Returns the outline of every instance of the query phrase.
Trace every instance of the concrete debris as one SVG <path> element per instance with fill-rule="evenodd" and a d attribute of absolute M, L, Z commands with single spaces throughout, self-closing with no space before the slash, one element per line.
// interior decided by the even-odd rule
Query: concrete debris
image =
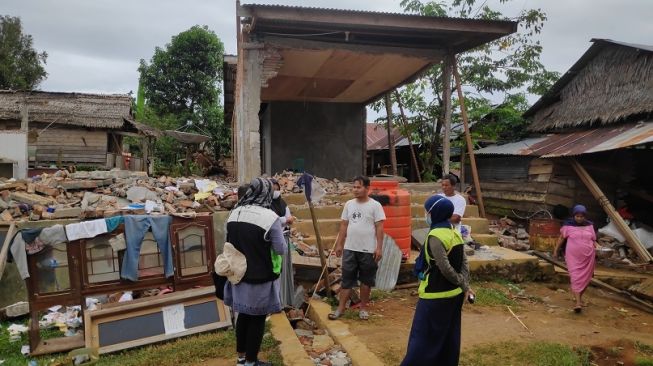
<path fill-rule="evenodd" d="M 516 222 L 506 217 L 504 217 L 490 224 L 490 231 L 497 236 L 499 245 L 506 248 L 519 251 L 525 251 L 530 249 L 529 239 L 529 235 L 524 228 L 519 226 Z"/>
<path fill-rule="evenodd" d="M 287 171 L 283 172 L 272 177 L 279 182 L 282 193 L 302 193 L 303 191 L 296 183 L 301 175 L 300 173 L 295 173 Z M 351 184 L 347 183 L 343 183 L 336 179 L 331 180 L 318 177 L 313 177 L 325 191 L 329 195 L 343 195 L 351 193 Z M 327 204 L 323 198 L 322 203 Z"/>
<path fill-rule="evenodd" d="M 335 344 L 333 339 L 324 328 L 318 328 L 317 324 L 309 319 L 304 317 L 303 311 L 299 309 L 289 309 L 286 313 L 287 317 L 295 327 L 295 332 L 300 342 L 313 361 L 315 365 L 330 366 L 348 366 L 353 364 L 348 355 L 341 346 Z"/>
<path fill-rule="evenodd" d="M 121 170 L 80 172 L 70 173 L 64 169 L 52 174 L 45 174 L 22 180 L 0 178 L 0 222 L 72 218 L 86 219 L 116 216 L 122 213 L 137 214 L 147 213 L 146 202 L 150 201 L 149 208 L 160 212 L 179 215 L 190 215 L 200 212 L 210 212 L 231 210 L 237 203 L 237 184 L 226 180 L 217 180 L 195 177 L 148 177 L 146 173 Z M 302 189 L 295 185 L 301 174 L 285 172 L 274 176 L 284 193 L 301 193 Z M 329 195 L 341 195 L 350 193 L 350 185 L 341 183 L 336 179 L 330 180 L 317 177 L 315 179 Z M 318 205 L 341 204 L 324 198 Z M 295 237 L 304 238 L 308 236 L 295 232 Z M 304 248 L 315 255 L 309 248 Z"/>
<path fill-rule="evenodd" d="M 229 210 L 237 204 L 236 184 L 223 181 L 215 181 L 203 178 L 148 177 L 144 172 L 135 172 L 120 170 L 83 172 L 70 173 L 64 169 L 52 174 L 45 174 L 22 180 L 0 178 L 0 222 L 46 220 L 71 218 L 84 219 L 107 217 L 123 214 L 142 214 L 153 211 L 181 215 L 190 215 L 200 212 L 211 212 Z"/>

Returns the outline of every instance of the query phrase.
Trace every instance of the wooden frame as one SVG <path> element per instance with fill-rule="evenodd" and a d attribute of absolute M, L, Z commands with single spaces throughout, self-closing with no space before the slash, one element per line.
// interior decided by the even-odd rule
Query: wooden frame
<path fill-rule="evenodd" d="M 91 239 L 83 239 L 65 243 L 69 282 L 71 286 L 64 290 L 52 292 L 44 292 L 39 289 L 40 274 L 39 269 L 43 267 L 37 262 L 43 258 L 38 254 L 28 256 L 28 266 L 30 277 L 26 279 L 30 309 L 29 340 L 32 355 L 60 352 L 69 350 L 80 346 L 79 341 L 74 342 L 70 341 L 64 342 L 65 338 L 57 339 L 51 339 L 43 343 L 40 338 L 39 321 L 39 313 L 55 305 L 71 306 L 76 305 L 82 305 L 82 315 L 84 316 L 85 297 L 101 295 L 123 291 L 130 291 L 148 289 L 160 287 L 171 287 L 175 292 L 201 286 L 207 286 L 201 290 L 210 291 L 215 298 L 212 279 L 210 275 L 216 256 L 213 235 L 212 217 L 207 215 L 190 219 L 174 217 L 169 229 L 173 259 L 174 273 L 173 277 L 165 278 L 164 274 L 144 277 L 135 282 L 127 281 L 120 278 L 114 280 L 98 282 L 90 282 L 88 268 L 89 262 L 86 256 L 86 246 Z M 204 243 L 203 257 L 206 267 L 204 271 L 188 275 L 181 275 L 180 243 L 179 233 L 188 227 L 196 227 L 202 230 Z M 114 236 L 124 231 L 122 225 L 117 230 L 105 236 Z M 122 255 L 119 255 L 119 267 L 122 263 Z M 205 330 L 215 329 L 210 327 Z"/>
<path fill-rule="evenodd" d="M 85 346 L 91 348 L 97 348 L 100 354 L 112 352 L 176 338 L 201 332 L 224 328 L 231 326 L 231 314 L 221 301 L 216 299 L 213 288 L 203 287 L 204 288 L 191 289 L 154 298 L 140 299 L 124 303 L 110 304 L 94 311 L 87 311 L 84 316 L 85 336 Z M 185 309 L 193 305 L 207 304 L 214 303 L 218 321 L 208 323 L 190 328 L 180 332 L 169 334 L 158 334 L 142 338 L 138 338 L 116 343 L 101 345 L 102 334 L 101 325 L 123 320 L 161 313 L 163 307 L 178 304 L 183 304 Z"/>

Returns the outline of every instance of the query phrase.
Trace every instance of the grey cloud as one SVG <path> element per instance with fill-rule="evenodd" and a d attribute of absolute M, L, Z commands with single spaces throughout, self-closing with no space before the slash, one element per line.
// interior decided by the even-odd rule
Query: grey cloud
<path fill-rule="evenodd" d="M 176 34 L 196 24 L 209 26 L 222 39 L 227 53 L 235 53 L 235 0 L 131 0 L 2 0 L 0 13 L 21 17 L 26 32 L 33 35 L 36 48 L 49 53 L 47 68 L 49 76 L 41 87 L 46 90 L 126 93 L 137 88 L 138 63 L 141 58 L 149 60 L 156 46 L 163 47 Z M 575 62 L 590 45 L 589 40 L 594 37 L 610 38 L 635 43 L 649 43 L 653 25 L 648 19 L 653 12 L 653 0 L 566 0 L 515 0 L 503 5 L 498 5 L 499 0 L 487 0 L 490 6 L 502 6 L 506 15 L 515 16 L 522 8 L 542 8 L 550 17 L 539 37 L 544 48 L 542 59 L 546 67 L 552 70 L 564 72 Z M 394 12 L 401 12 L 400 0 L 251 0 L 257 3 L 353 9 Z"/>

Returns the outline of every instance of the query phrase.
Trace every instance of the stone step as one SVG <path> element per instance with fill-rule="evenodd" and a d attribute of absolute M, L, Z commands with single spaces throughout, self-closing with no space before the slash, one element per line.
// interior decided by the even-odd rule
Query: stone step
<path fill-rule="evenodd" d="M 314 207 L 314 211 L 318 219 L 340 219 L 343 208 L 343 206 L 328 205 L 330 206 L 318 206 Z M 304 204 L 304 205 L 288 205 L 292 215 L 300 219 L 305 220 L 303 219 L 311 220 L 311 214 L 308 205 Z"/>
<path fill-rule="evenodd" d="M 411 213 L 412 217 L 416 218 L 420 218 L 424 217 L 425 213 L 425 209 L 423 205 L 413 204 L 411 206 Z M 465 209 L 464 217 L 479 217 L 479 210 L 477 205 L 467 205 Z"/>
<path fill-rule="evenodd" d="M 325 250 L 330 250 L 334 243 L 337 237 L 338 236 L 326 236 L 322 235 L 321 237 L 323 245 Z M 305 243 L 309 245 L 317 247 L 317 239 L 315 235 L 311 235 L 311 236 L 303 239 L 304 243 Z"/>
<path fill-rule="evenodd" d="M 320 233 L 322 237 L 326 237 L 331 236 L 335 237 L 338 233 L 341 221 L 340 219 L 319 219 L 318 222 L 318 226 Z M 294 222 L 293 226 L 296 230 L 302 233 L 307 234 L 314 237 L 315 236 L 313 224 L 311 219 L 306 219 Z"/>
<path fill-rule="evenodd" d="M 469 225 L 471 228 L 471 235 L 474 236 L 474 234 L 485 234 L 490 233 L 489 228 L 489 222 L 486 218 L 472 217 L 463 217 L 461 222 L 465 225 Z"/>
<path fill-rule="evenodd" d="M 465 217 L 461 220 L 463 224 L 471 226 L 472 236 L 484 245 L 498 245 L 495 238 L 489 233 L 489 223 L 487 219 L 474 217 Z M 318 213 L 318 222 L 320 233 L 323 237 L 336 236 L 339 230 L 341 219 L 337 215 L 336 218 L 322 218 Z M 312 221 L 310 217 L 297 220 L 293 227 L 300 232 L 311 236 L 315 235 Z M 412 217 L 411 230 L 427 228 L 428 226 L 423 217 Z M 321 212 L 326 215 L 328 210 Z"/>
<path fill-rule="evenodd" d="M 483 245 L 492 246 L 497 246 L 499 245 L 497 236 L 493 234 L 472 234 L 472 238 L 477 242 Z"/>

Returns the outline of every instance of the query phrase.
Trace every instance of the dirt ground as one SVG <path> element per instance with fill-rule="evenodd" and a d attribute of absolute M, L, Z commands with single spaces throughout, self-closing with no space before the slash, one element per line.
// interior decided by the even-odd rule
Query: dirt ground
<path fill-rule="evenodd" d="M 636 309 L 616 300 L 601 289 L 589 288 L 586 297 L 589 303 L 580 315 L 572 311 L 573 302 L 566 286 L 535 283 L 519 284 L 516 292 L 509 286 L 493 283 L 483 283 L 476 286 L 499 289 L 517 303 L 510 307 L 529 329 L 531 334 L 511 315 L 506 305 L 465 304 L 463 309 L 462 352 L 484 344 L 504 342 L 552 342 L 575 346 L 588 346 L 594 355 L 594 363 L 598 365 L 615 365 L 616 361 L 622 361 L 625 365 L 632 364 L 635 341 L 653 346 L 653 315 Z M 401 290 L 386 298 L 376 300 L 371 307 L 372 318 L 366 322 L 355 319 L 351 316 L 344 320 L 350 325 L 350 330 L 366 343 L 368 347 L 389 365 L 398 365 L 404 356 L 417 297 L 414 290 Z M 611 357 L 615 349 L 620 349 L 619 356 Z"/>

